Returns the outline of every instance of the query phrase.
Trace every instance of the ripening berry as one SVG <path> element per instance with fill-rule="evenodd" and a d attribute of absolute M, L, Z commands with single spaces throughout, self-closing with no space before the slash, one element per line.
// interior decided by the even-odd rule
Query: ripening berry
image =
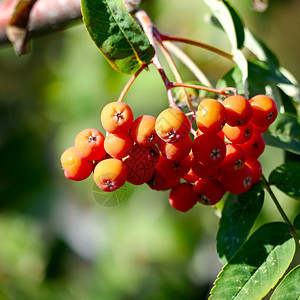
<path fill-rule="evenodd" d="M 242 96 L 238 95 L 234 96 L 229 97 L 223 101 L 223 104 L 227 112 L 227 117 L 226 122 L 231 126 L 238 126 L 238 127 L 246 125 L 250 120 L 252 116 L 252 108 L 248 100 Z"/>
<path fill-rule="evenodd" d="M 161 175 L 169 180 L 180 178 L 187 174 L 191 167 L 191 159 L 189 155 L 183 159 L 181 160 L 175 161 L 169 160 L 162 155 L 161 155 L 159 160 L 155 168 L 157 172 L 161 174 Z"/>
<path fill-rule="evenodd" d="M 243 168 L 245 163 L 246 157 L 244 152 L 241 147 L 235 144 L 227 144 L 226 147 L 226 155 L 224 159 L 221 163 L 220 167 L 223 172 L 228 172 L 237 170 Z"/>
<path fill-rule="evenodd" d="M 185 158 L 189 153 L 191 149 L 192 145 L 192 141 L 190 135 L 188 135 L 185 139 L 176 143 L 167 143 L 160 139 L 158 142 L 158 146 L 161 152 L 167 159 L 174 160 L 180 160 Z"/>
<path fill-rule="evenodd" d="M 104 107 L 101 113 L 101 121 L 103 128 L 107 131 L 111 133 L 125 132 L 129 130 L 133 122 L 133 114 L 131 108 L 126 104 L 122 102 L 111 102 Z"/>
<path fill-rule="evenodd" d="M 240 194 L 248 190 L 249 190 L 252 185 L 252 175 L 250 170 L 248 166 L 245 165 L 242 169 L 236 171 L 228 172 L 224 172 L 222 176 L 222 180 L 221 180 L 223 185 L 226 190 L 233 194 Z"/>
<path fill-rule="evenodd" d="M 246 156 L 246 160 L 254 160 L 258 159 L 260 155 L 264 152 L 265 146 L 265 142 L 263 137 L 262 134 L 256 134 L 258 133 L 254 134 L 253 135 L 250 140 L 245 143 L 239 145 L 244 151 Z"/>
<path fill-rule="evenodd" d="M 156 132 L 159 137 L 166 142 L 173 143 L 179 142 L 184 139 L 189 135 L 191 128 L 191 124 L 188 118 L 180 109 L 172 108 L 167 108 L 159 114 L 156 120 L 155 127 Z"/>
<path fill-rule="evenodd" d="M 277 106 L 274 100 L 271 98 L 265 95 L 257 95 L 250 99 L 250 103 L 252 107 L 253 113 L 251 120 L 251 122 L 257 126 L 268 126 L 275 121 L 276 118 L 278 113 Z"/>
<path fill-rule="evenodd" d="M 207 205 L 213 205 L 220 201 L 225 193 L 226 192 L 224 188 L 220 182 L 218 180 L 214 179 L 199 179 L 195 184 L 193 190 L 193 192 L 197 200 L 201 203 Z"/>
<path fill-rule="evenodd" d="M 79 181 L 88 178 L 92 172 L 94 167 L 92 161 L 90 161 L 80 158 L 74 145 L 65 150 L 61 156 L 60 161 L 61 161 L 62 169 L 63 167 L 65 177 L 71 180 Z"/>
<path fill-rule="evenodd" d="M 172 188 L 169 195 L 169 202 L 171 206 L 177 210 L 182 212 L 186 212 L 192 208 L 197 202 L 197 200 L 193 193 L 193 185 L 189 183 L 180 183 L 180 184 Z"/>
<path fill-rule="evenodd" d="M 127 175 L 127 169 L 125 165 L 121 160 L 112 158 L 113 159 L 108 159 L 100 161 L 95 167 L 94 172 L 93 178 L 96 185 L 102 190 L 107 192 L 111 192 L 116 190 L 123 186 L 126 181 Z"/>
<path fill-rule="evenodd" d="M 126 157 L 128 155 L 129 151 L 133 146 L 133 142 L 129 133 L 127 132 L 122 132 L 115 134 L 111 133 L 106 136 L 104 143 L 104 147 L 107 153 L 113 157 L 114 158 L 118 158 L 118 159 Z"/>
<path fill-rule="evenodd" d="M 198 162 L 204 165 L 211 166 L 220 164 L 224 158 L 226 153 L 226 146 L 224 141 L 216 134 L 202 134 L 194 139 L 192 146 L 193 155 Z"/>
<path fill-rule="evenodd" d="M 75 145 L 77 151 L 79 156 L 83 159 L 90 160 L 98 160 L 102 159 L 105 155 L 106 153 L 104 147 L 104 138 L 103 134 L 99 131 L 95 129 L 85 129 L 78 133 L 75 139 L 74 145 Z"/>
<path fill-rule="evenodd" d="M 170 179 L 165 177 L 159 173 L 154 169 L 151 179 L 147 182 L 147 184 L 150 188 L 154 190 L 161 191 L 167 190 L 176 186 L 180 183 L 180 178 Z"/>
<path fill-rule="evenodd" d="M 140 185 L 144 183 L 145 183 L 151 179 L 153 172 L 154 168 L 150 168 L 150 164 L 145 163 L 143 160 L 137 161 L 132 157 L 128 156 L 124 161 L 125 166 L 126 164 L 127 172 L 127 181 L 135 185 Z"/>
<path fill-rule="evenodd" d="M 212 166 L 210 166 L 204 165 L 200 163 L 194 158 L 192 160 L 192 164 L 191 166 L 194 173 L 194 174 L 200 178 L 211 178 L 215 176 L 218 172 L 220 167 L 219 164 Z"/>
<path fill-rule="evenodd" d="M 226 121 L 226 110 L 222 103 L 214 99 L 206 99 L 202 101 L 201 101 L 198 107 L 197 118 L 197 125 L 199 129 L 200 130 L 204 133 L 218 133 L 223 127 Z"/>
<path fill-rule="evenodd" d="M 156 133 L 155 128 L 155 126 L 156 118 L 152 116 L 148 115 L 143 115 L 134 120 L 134 121 L 130 129 L 130 133 L 133 140 L 135 142 L 143 146 L 150 146 L 155 144 L 158 142 L 159 138 Z"/>
<path fill-rule="evenodd" d="M 228 140 L 230 140 L 232 143 L 239 144 L 247 142 L 251 137 L 253 133 L 253 129 L 251 124 L 250 122 L 244 126 L 240 127 L 235 126 L 233 127 L 227 124 L 224 126 L 222 131 L 223 131 Z"/>
<path fill-rule="evenodd" d="M 251 161 L 247 161 L 246 160 L 245 165 L 249 167 L 252 175 L 252 183 L 254 184 L 260 181 L 260 179 L 262 176 L 262 167 L 261 163 L 257 160 L 253 160 Z"/>

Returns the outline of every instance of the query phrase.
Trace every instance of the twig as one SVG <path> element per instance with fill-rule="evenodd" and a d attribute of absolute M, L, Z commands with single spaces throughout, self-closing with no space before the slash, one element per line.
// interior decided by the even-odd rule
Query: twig
<path fill-rule="evenodd" d="M 193 60 L 178 47 L 173 43 L 169 41 L 164 41 L 163 43 L 166 48 L 170 51 L 192 72 L 199 82 L 209 87 L 212 87 L 212 85 L 208 79 L 195 63 L 194 64 Z"/>

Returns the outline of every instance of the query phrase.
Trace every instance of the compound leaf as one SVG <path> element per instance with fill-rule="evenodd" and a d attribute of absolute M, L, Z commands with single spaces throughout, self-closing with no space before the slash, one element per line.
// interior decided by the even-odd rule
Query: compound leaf
<path fill-rule="evenodd" d="M 275 168 L 271 173 L 269 177 L 269 183 L 274 185 L 283 192 L 293 198 L 297 200 L 300 200 L 300 188 L 299 184 L 300 180 L 300 162 L 293 161 L 295 162 L 288 162 L 282 165 Z"/>
<path fill-rule="evenodd" d="M 263 134 L 266 144 L 272 146 L 300 155 L 300 120 L 295 115 L 286 113 L 284 114 L 279 113 L 274 123 L 271 124 L 268 130 Z"/>
<path fill-rule="evenodd" d="M 217 236 L 217 249 L 221 261 L 225 263 L 229 260 L 245 241 L 262 207 L 264 199 L 264 192 L 262 183 L 260 182 L 252 186 L 253 187 L 248 191 L 239 195 L 234 195 L 226 201 L 222 212 L 222 216 L 220 220 L 220 224 Z"/>
<path fill-rule="evenodd" d="M 83 20 L 88 31 L 93 41 L 114 69 L 126 74 L 133 74 L 144 64 L 148 64 L 154 55 L 154 50 L 147 37 L 125 7 L 122 0 L 81 0 Z"/>
<path fill-rule="evenodd" d="M 266 295 L 269 291 L 277 282 L 285 272 L 293 258 L 296 246 L 293 238 L 289 233 L 290 229 L 287 224 L 279 223 L 268 223 L 259 228 L 230 260 L 226 264 L 216 280 L 212 289 L 210 298 L 211 300 L 218 299 L 226 300 L 233 299 L 237 300 L 250 299 L 260 299 Z"/>
<path fill-rule="evenodd" d="M 295 300 L 300 298 L 300 265 L 298 265 L 292 270 L 288 273 L 275 290 L 270 299 L 271 300 L 273 300 L 295 299 Z"/>

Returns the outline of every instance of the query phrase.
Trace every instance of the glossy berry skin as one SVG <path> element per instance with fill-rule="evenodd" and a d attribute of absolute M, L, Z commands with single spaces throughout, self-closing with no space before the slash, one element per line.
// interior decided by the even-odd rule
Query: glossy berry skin
<path fill-rule="evenodd" d="M 245 143 L 239 145 L 244 151 L 246 156 L 246 160 L 254 160 L 258 159 L 260 155 L 264 152 L 265 146 L 265 142 L 263 137 L 262 134 L 260 134 L 256 133 L 255 135 L 254 133 L 250 140 Z"/>
<path fill-rule="evenodd" d="M 218 180 L 214 179 L 199 179 L 195 184 L 193 190 L 193 192 L 197 200 L 201 203 L 205 205 L 213 205 L 220 201 L 225 193 L 226 192 L 224 188 L 220 182 Z"/>
<path fill-rule="evenodd" d="M 169 180 L 175 179 L 179 179 L 185 175 L 187 174 L 191 167 L 191 160 L 190 156 L 188 156 L 181 160 L 176 161 L 170 160 L 161 155 L 159 160 L 155 168 L 158 173 Z"/>
<path fill-rule="evenodd" d="M 76 181 L 80 181 L 85 179 L 89 177 L 93 170 L 94 166 L 92 161 L 90 161 L 80 158 L 74 145 L 64 151 L 60 159 L 62 167 L 63 168 L 65 177 L 68 179 Z"/>
<path fill-rule="evenodd" d="M 226 147 L 226 155 L 224 159 L 221 163 L 220 167 L 223 172 L 229 172 L 238 170 L 244 167 L 245 162 L 246 158 L 245 154 L 241 147 L 235 144 L 227 144 Z"/>
<path fill-rule="evenodd" d="M 241 144 L 247 142 L 251 137 L 253 133 L 253 129 L 251 124 L 249 123 L 244 126 L 240 127 L 235 126 L 233 127 L 227 124 L 226 123 L 222 130 L 223 131 L 227 139 L 233 143 L 237 144 Z"/>
<path fill-rule="evenodd" d="M 124 163 L 120 160 L 112 158 L 113 159 L 108 159 L 100 161 L 96 166 L 94 170 L 94 174 L 93 177 L 94 181 L 98 187 L 102 190 L 107 192 L 111 192 L 116 190 L 123 186 L 126 181 L 127 175 L 127 169 Z"/>
<path fill-rule="evenodd" d="M 262 167 L 261 163 L 257 160 L 253 160 L 251 161 L 247 161 L 246 160 L 245 165 L 248 166 L 251 171 L 252 177 L 252 183 L 254 184 L 260 181 L 260 179 L 262 176 Z"/>
<path fill-rule="evenodd" d="M 158 142 L 159 138 L 156 133 L 155 128 L 155 126 L 156 118 L 152 116 L 148 115 L 143 115 L 134 120 L 134 121 L 130 129 L 130 133 L 132 138 L 134 142 L 139 144 L 143 146 L 150 146 L 155 144 Z"/>
<path fill-rule="evenodd" d="M 104 138 L 103 134 L 99 131 L 95 129 L 85 129 L 78 133 L 75 139 L 74 145 L 75 145 L 78 154 L 82 159 L 91 160 L 99 160 L 103 158 L 105 156 L 106 152 L 104 148 Z"/>
<path fill-rule="evenodd" d="M 250 124 L 252 125 L 253 129 L 253 133 L 262 133 L 268 130 L 269 126 L 270 125 L 264 126 L 258 126 L 254 125 L 251 121 Z"/>
<path fill-rule="evenodd" d="M 176 143 L 167 143 L 160 139 L 158 143 L 158 146 L 160 150 L 164 157 L 171 160 L 180 160 L 185 158 L 189 153 L 191 151 L 192 143 L 191 137 L 188 135 L 185 139 Z"/>
<path fill-rule="evenodd" d="M 209 166 L 204 165 L 200 163 L 194 158 L 193 157 L 191 166 L 194 173 L 197 177 L 202 178 L 211 178 L 215 176 L 218 173 L 219 169 L 219 165 Z"/>
<path fill-rule="evenodd" d="M 216 165 L 221 163 L 224 158 L 226 154 L 226 146 L 224 141 L 216 134 L 206 134 L 204 133 L 196 138 L 193 142 L 192 148 L 193 154 L 196 160 L 200 163 L 207 166 L 211 166 Z"/>
<path fill-rule="evenodd" d="M 165 177 L 156 171 L 156 169 L 154 169 L 151 179 L 147 182 L 147 184 L 150 188 L 154 190 L 161 191 L 168 190 L 176 186 L 180 183 L 180 178 L 175 178 L 170 179 Z"/>
<path fill-rule="evenodd" d="M 115 134 L 111 133 L 106 136 L 104 143 L 104 147 L 106 152 L 114 158 L 118 158 L 118 159 L 126 157 L 133 146 L 133 142 L 129 133 L 127 132 L 120 132 L 122 133 L 117 133 Z"/>
<path fill-rule="evenodd" d="M 253 113 L 253 115 L 251 119 L 251 122 L 257 126 L 268 126 L 275 121 L 276 118 L 278 113 L 277 106 L 274 100 L 271 98 L 265 95 L 257 95 L 250 99 L 250 103 L 252 107 Z"/>
<path fill-rule="evenodd" d="M 226 190 L 233 194 L 240 194 L 249 190 L 252 185 L 252 175 L 250 170 L 246 165 L 241 169 L 236 171 L 230 172 L 224 172 L 222 176 L 222 181 L 221 179 L 222 184 Z"/>
<path fill-rule="evenodd" d="M 188 118 L 180 109 L 172 108 L 167 108 L 159 114 L 156 120 L 155 127 L 156 132 L 159 137 L 166 142 L 171 143 L 176 143 L 180 141 L 185 139 L 189 134 L 191 129 L 191 124 Z"/>
<path fill-rule="evenodd" d="M 191 168 L 186 175 L 185 174 L 182 178 L 186 181 L 190 183 L 195 183 L 199 178 L 194 172 L 192 168 Z"/>
<path fill-rule="evenodd" d="M 111 102 L 104 107 L 101 113 L 101 121 L 103 128 L 107 131 L 111 133 L 114 133 L 125 132 L 129 130 L 133 122 L 133 114 L 131 108 L 126 104 L 122 102 Z"/>
<path fill-rule="evenodd" d="M 197 116 L 197 125 L 200 131 L 204 133 L 218 133 L 223 127 L 225 123 L 226 119 L 226 114 L 227 116 L 226 110 L 222 103 L 214 99 L 206 99 L 202 101 L 201 101 L 198 107 Z"/>
<path fill-rule="evenodd" d="M 252 108 L 249 102 L 245 97 L 238 95 L 234 96 L 229 97 L 223 101 L 223 104 L 227 112 L 227 117 L 226 122 L 231 126 L 243 126 L 247 124 L 250 120 L 252 116 Z"/>
<path fill-rule="evenodd" d="M 197 199 L 195 197 L 193 193 L 193 185 L 189 183 L 180 183 L 180 184 L 172 188 L 169 195 L 169 202 L 171 206 L 177 210 L 182 212 L 186 212 L 192 208 L 197 203 Z"/>

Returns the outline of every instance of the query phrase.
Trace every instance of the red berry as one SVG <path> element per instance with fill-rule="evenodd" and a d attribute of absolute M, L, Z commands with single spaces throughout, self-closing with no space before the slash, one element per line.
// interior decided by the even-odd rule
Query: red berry
<path fill-rule="evenodd" d="M 262 134 L 256 134 L 258 133 L 254 134 L 253 135 L 250 140 L 245 143 L 239 145 L 244 151 L 246 156 L 246 160 L 255 160 L 264 152 L 265 146 L 265 142 L 263 138 Z"/>
<path fill-rule="evenodd" d="M 178 210 L 182 212 L 186 212 L 192 208 L 197 202 L 197 200 L 194 195 L 193 192 L 193 185 L 189 183 L 181 183 L 171 189 L 169 197 L 169 202 L 171 206 Z"/>
<path fill-rule="evenodd" d="M 228 172 L 237 170 L 243 168 L 246 159 L 245 154 L 242 148 L 235 144 L 227 144 L 226 147 L 226 155 L 224 159 L 221 163 L 220 167 L 223 172 Z"/>
<path fill-rule="evenodd" d="M 228 140 L 229 140 L 233 143 L 238 144 L 244 143 L 250 139 L 253 133 L 253 129 L 251 123 L 249 123 L 244 126 L 240 127 L 235 126 L 233 127 L 227 124 L 225 124 L 225 125 L 222 131 L 223 131 Z"/>
<path fill-rule="evenodd" d="M 254 160 L 250 161 L 246 161 L 245 164 L 247 166 L 250 168 L 252 176 L 252 183 L 254 184 L 260 181 L 260 179 L 262 175 L 262 167 L 261 163 L 257 160 Z"/>

